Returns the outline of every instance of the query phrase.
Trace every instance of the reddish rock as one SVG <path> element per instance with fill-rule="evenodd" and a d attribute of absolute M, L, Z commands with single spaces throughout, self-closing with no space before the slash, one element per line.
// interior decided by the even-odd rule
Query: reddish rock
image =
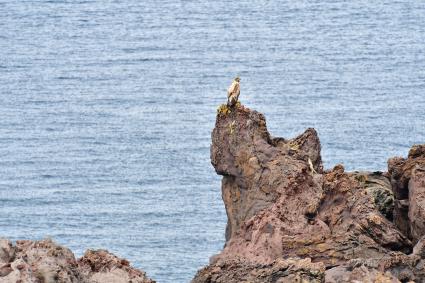
<path fill-rule="evenodd" d="M 81 283 L 89 282 L 77 269 L 78 265 L 73 254 L 70 250 L 57 245 L 52 240 L 34 241 L 22 240 L 17 242 L 15 247 L 9 242 L 8 246 L 13 250 L 14 256 L 9 258 L 8 264 L 12 270 L 0 278 L 0 282 L 10 283 L 21 282 L 83 282 Z"/>
<path fill-rule="evenodd" d="M 255 111 L 251 111 L 241 106 L 237 110 L 225 115 L 220 115 L 212 135 L 213 143 L 211 150 L 211 160 L 218 174 L 223 175 L 222 188 L 222 194 L 228 216 L 228 224 L 226 234 L 226 240 L 231 239 L 239 229 L 242 224 L 262 210 L 276 204 L 276 200 L 282 193 L 299 198 L 300 194 L 293 194 L 289 191 L 292 183 L 297 182 L 301 184 L 311 183 L 313 186 L 307 186 L 299 193 L 306 196 L 306 201 L 312 201 L 307 196 L 312 194 L 316 195 L 315 201 L 319 203 L 321 192 L 320 179 L 314 179 L 308 163 L 308 152 L 312 152 L 311 162 L 314 163 L 316 172 L 322 170 L 320 155 L 320 143 L 318 143 L 317 133 L 312 129 L 292 141 L 286 141 L 282 139 L 272 139 L 268 133 L 263 115 Z M 297 203 L 289 202 L 295 206 L 292 208 L 288 207 L 285 217 L 290 218 L 292 222 L 301 225 L 307 222 L 305 214 L 314 214 L 317 204 L 311 203 L 303 205 L 304 211 L 297 209 Z M 264 223 L 264 227 L 272 229 L 274 220 L 270 218 L 270 223 Z M 307 144 L 318 151 L 303 149 Z M 289 178 L 281 178 L 282 174 L 287 175 Z M 245 237 L 250 238 L 249 232 Z"/>
<path fill-rule="evenodd" d="M 394 223 L 398 228 L 404 235 L 409 236 L 410 234 L 410 225 L 408 219 L 409 205 L 409 201 L 408 199 L 405 199 L 401 200 L 395 200 L 395 204 L 393 214 Z"/>
<path fill-rule="evenodd" d="M 388 160 L 388 173 L 389 173 L 393 191 L 396 199 L 401 200 L 408 198 L 408 191 L 407 186 L 410 178 L 411 166 L 406 167 L 405 169 L 406 159 L 400 157 L 393 157 Z"/>
<path fill-rule="evenodd" d="M 228 111 L 219 113 L 212 135 L 211 160 L 216 172 L 223 176 L 222 193 L 228 218 L 225 249 L 214 257 L 210 265 L 199 272 L 192 282 L 270 282 L 294 282 L 282 273 L 273 271 L 277 262 L 306 260 L 324 265 L 329 282 L 353 282 L 358 279 L 364 282 L 393 282 L 411 280 L 425 280 L 420 267 L 415 267 L 421 262 L 418 256 L 408 255 L 412 249 L 410 234 L 402 231 L 393 223 L 394 219 L 413 227 L 406 215 L 397 210 L 409 195 L 408 185 L 412 175 L 412 170 L 423 156 L 423 147 L 419 146 L 411 150 L 408 159 L 398 158 L 389 160 L 389 173 L 345 172 L 343 165 L 337 165 L 333 170 L 323 171 L 320 153 L 320 143 L 315 129 L 310 129 L 295 139 L 271 138 L 263 115 L 242 106 L 238 106 Z M 423 234 L 421 224 L 425 219 L 418 211 L 414 223 L 419 235 Z M 300 278 L 306 282 L 323 282 L 326 272 L 319 272 L 320 276 Z M 422 184 L 413 177 L 412 192 L 422 192 Z M 311 266 L 304 269 L 316 270 Z M 423 180 L 421 174 L 417 180 Z"/>
<path fill-rule="evenodd" d="M 87 251 L 84 257 L 77 261 L 72 252 L 68 249 L 55 244 L 52 240 L 33 241 L 25 240 L 17 241 L 15 248 L 9 241 L 1 239 L 0 242 L 0 257 L 3 264 L 0 268 L 0 282 L 5 283 L 14 283 L 18 282 L 27 283 L 59 282 L 64 283 L 98 283 L 102 282 L 115 283 L 150 283 L 154 282 L 146 277 L 144 273 L 129 266 L 127 261 L 120 259 L 106 251 Z M 96 268 L 91 269 L 91 264 Z"/>
<path fill-rule="evenodd" d="M 418 256 L 422 259 L 425 259 L 425 236 L 422 236 L 421 239 L 419 239 L 417 243 L 413 249 L 413 253 L 411 254 Z"/>
<path fill-rule="evenodd" d="M 354 282 L 371 283 L 377 283 L 375 282 L 383 283 L 387 283 L 400 282 L 397 277 L 396 277 L 389 272 L 388 271 L 384 273 L 374 268 L 370 268 L 363 265 L 352 268 L 348 268 L 343 266 L 339 266 L 326 271 L 325 282 L 332 283 Z"/>
<path fill-rule="evenodd" d="M 323 264 L 319 263 L 312 263 L 310 259 L 290 258 L 288 259 L 278 259 L 268 264 L 262 264 L 235 259 L 218 262 L 210 266 L 199 271 L 192 282 L 193 283 L 215 282 L 220 283 L 232 283 L 249 282 L 253 283 L 296 282 L 309 282 L 316 283 L 323 282 L 325 275 L 325 268 Z"/>
<path fill-rule="evenodd" d="M 0 264 L 3 263 L 7 263 L 14 259 L 15 253 L 15 249 L 10 241 L 5 239 L 0 239 Z"/>
<path fill-rule="evenodd" d="M 421 167 L 420 168 L 418 164 L 412 171 L 411 178 L 409 182 L 409 209 L 408 214 L 410 227 L 410 231 L 413 241 L 416 242 L 425 234 L 425 166 Z"/>
<path fill-rule="evenodd" d="M 425 166 L 425 145 L 414 145 L 410 150 L 407 159 L 400 157 L 395 157 L 388 160 L 388 173 L 390 177 L 393 192 L 396 199 L 394 213 L 394 222 L 401 231 L 407 236 L 412 238 L 411 223 L 409 220 L 413 212 L 409 212 L 410 203 L 412 198 L 409 193 L 409 187 L 416 184 L 409 184 L 412 177 L 412 174 L 417 167 L 424 168 Z M 412 237 L 417 240 L 419 236 Z"/>
<path fill-rule="evenodd" d="M 1 266 L 0 267 L 0 277 L 4 277 L 6 276 L 14 270 L 11 267 L 10 263 L 6 263 L 8 264 L 5 264 Z"/>
<path fill-rule="evenodd" d="M 105 250 L 87 250 L 83 257 L 78 260 L 79 267 L 83 272 L 92 282 L 101 283 L 106 282 L 115 283 L 124 283 L 128 282 L 137 283 L 155 283 L 147 277 L 145 273 L 139 270 L 132 268 L 127 260 L 119 258 Z"/>

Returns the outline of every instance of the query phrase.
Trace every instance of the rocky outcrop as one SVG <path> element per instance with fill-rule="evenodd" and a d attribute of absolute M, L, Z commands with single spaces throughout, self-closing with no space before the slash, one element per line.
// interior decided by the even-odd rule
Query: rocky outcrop
<path fill-rule="evenodd" d="M 78 260 L 79 266 L 83 273 L 87 275 L 91 281 L 98 283 L 107 282 L 114 282 L 118 283 L 122 282 L 143 283 L 151 283 L 155 282 L 147 278 L 145 273 L 130 266 L 129 262 L 125 259 L 119 258 L 105 250 L 87 250 L 83 257 Z"/>
<path fill-rule="evenodd" d="M 417 242 L 425 233 L 425 167 L 420 167 L 416 166 L 412 172 L 412 176 L 409 182 L 408 189 L 409 187 L 409 208 L 408 212 L 409 224 L 411 236 L 414 242 Z"/>
<path fill-rule="evenodd" d="M 413 147 L 407 160 L 398 158 L 389 161 L 389 172 L 345 172 L 343 165 L 337 165 L 331 170 L 324 171 L 320 154 L 320 142 L 315 129 L 308 129 L 301 135 L 293 139 L 272 138 L 267 130 L 265 118 L 262 114 L 237 104 L 234 108 L 218 112 L 215 128 L 212 133 L 211 160 L 217 173 L 223 176 L 222 193 L 228 219 L 225 248 L 221 253 L 211 258 L 211 264 L 198 272 L 192 282 L 295 282 L 295 278 L 304 282 L 391 282 L 415 280 L 425 280 L 422 253 L 417 251 L 423 249 L 418 239 L 425 234 L 424 229 L 423 199 L 425 188 L 422 167 L 418 167 L 425 151 L 423 146 Z M 412 253 L 413 246 L 417 241 L 416 252 Z"/>
<path fill-rule="evenodd" d="M 407 159 L 400 157 L 391 158 L 388 162 L 388 172 L 391 182 L 395 198 L 394 222 L 403 233 L 411 238 L 415 244 L 425 233 L 425 160 L 425 145 L 415 145 L 410 150 Z"/>
<path fill-rule="evenodd" d="M 290 258 L 288 259 L 278 259 L 271 263 L 267 264 L 263 264 L 240 260 L 235 259 L 231 260 L 221 261 L 209 267 L 200 270 L 192 283 L 214 282 L 227 283 L 251 282 L 254 283 L 265 283 L 284 282 L 277 279 L 285 278 L 286 282 L 322 282 L 324 278 L 325 266 L 320 263 L 312 263 L 310 259 Z"/>
<path fill-rule="evenodd" d="M 69 249 L 63 247 L 56 244 L 52 240 L 32 241 L 25 240 L 21 241 L 17 241 L 15 247 L 9 240 L 0 239 L 0 282 L 9 283 L 55 283 L 53 282 L 70 283 L 126 283 L 130 282 L 137 283 L 152 283 L 155 282 L 146 277 L 145 273 L 130 266 L 128 261 L 119 258 L 104 250 L 94 251 L 88 250 L 81 259 L 77 260 Z"/>

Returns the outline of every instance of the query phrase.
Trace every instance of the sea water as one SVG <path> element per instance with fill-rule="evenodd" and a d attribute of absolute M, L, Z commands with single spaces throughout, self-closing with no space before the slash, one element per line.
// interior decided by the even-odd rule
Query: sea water
<path fill-rule="evenodd" d="M 204 1 L 153 1 L 1 0 L 0 8 L 0 236 L 14 240 L 52 238 L 81 256 L 86 248 L 105 248 L 142 269 L 159 282 L 188 282 L 199 268 L 207 264 L 209 257 L 223 248 L 226 217 L 221 197 L 220 177 L 216 175 L 209 158 L 210 134 L 214 126 L 217 105 L 226 101 L 226 89 L 236 75 L 241 76 L 241 101 L 246 106 L 264 113 L 272 135 L 292 138 L 312 126 L 318 131 L 322 145 L 322 155 L 326 169 L 343 162 L 347 170 L 386 170 L 387 158 L 397 155 L 405 156 L 413 143 L 425 143 L 425 1 Z"/>

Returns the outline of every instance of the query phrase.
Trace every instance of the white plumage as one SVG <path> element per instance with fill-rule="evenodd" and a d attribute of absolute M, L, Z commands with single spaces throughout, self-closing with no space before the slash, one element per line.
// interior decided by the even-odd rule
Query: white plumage
<path fill-rule="evenodd" d="M 227 91 L 227 99 L 228 97 L 227 105 L 228 107 L 232 107 L 237 103 L 240 93 L 240 78 L 238 77 L 236 77 L 230 86 Z"/>

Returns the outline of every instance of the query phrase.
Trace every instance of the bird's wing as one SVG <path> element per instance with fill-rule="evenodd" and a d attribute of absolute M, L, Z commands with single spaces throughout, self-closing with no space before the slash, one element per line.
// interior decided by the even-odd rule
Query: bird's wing
<path fill-rule="evenodd" d="M 238 97 L 240 93 L 240 83 L 236 83 L 235 87 L 234 92 Z"/>
<path fill-rule="evenodd" d="M 235 89 L 237 86 L 237 82 L 235 81 L 234 80 L 228 89 L 227 94 L 228 98 L 229 97 L 234 93 Z"/>

